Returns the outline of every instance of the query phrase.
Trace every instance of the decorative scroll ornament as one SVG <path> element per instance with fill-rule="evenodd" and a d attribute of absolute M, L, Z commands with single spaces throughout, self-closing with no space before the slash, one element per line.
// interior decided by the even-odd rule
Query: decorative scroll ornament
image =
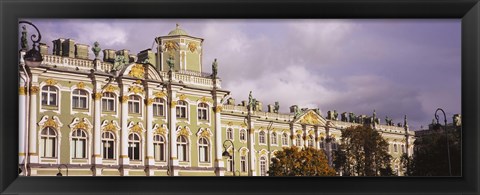
<path fill-rule="evenodd" d="M 35 94 L 37 94 L 39 91 L 39 87 L 37 86 L 32 86 L 30 89 L 30 93 Z"/>
<path fill-rule="evenodd" d="M 117 122 L 113 120 L 109 122 L 108 120 L 104 120 L 101 126 L 101 128 L 105 131 L 110 131 L 115 132 L 120 129 L 120 127 Z"/>
<path fill-rule="evenodd" d="M 263 149 L 259 152 L 261 156 L 267 155 L 269 153 L 264 149 Z"/>
<path fill-rule="evenodd" d="M 76 83 L 78 84 L 76 85 L 78 89 L 84 89 L 85 87 L 85 83 L 81 82 L 78 82 L 80 83 Z"/>
<path fill-rule="evenodd" d="M 139 64 L 134 64 L 136 65 L 133 65 L 129 73 L 128 74 L 128 75 L 136 78 L 140 78 L 143 79 L 145 75 L 145 70 L 143 65 Z"/>
<path fill-rule="evenodd" d="M 60 121 L 58 117 L 56 116 L 48 117 L 50 116 L 46 115 L 42 117 L 42 118 L 38 124 L 38 125 L 42 127 L 42 129 L 49 127 L 56 129 L 57 129 L 63 126 L 63 125 Z"/>
<path fill-rule="evenodd" d="M 177 134 L 180 135 L 184 136 L 188 136 L 192 134 L 189 129 L 189 128 L 185 126 L 186 127 L 179 127 L 177 130 Z"/>
<path fill-rule="evenodd" d="M 206 137 L 208 138 L 212 136 L 213 135 L 209 128 L 200 128 L 197 133 L 196 135 L 200 137 Z"/>
<path fill-rule="evenodd" d="M 232 126 L 234 124 L 232 122 L 228 122 L 227 124 L 228 126 Z"/>
<path fill-rule="evenodd" d="M 312 111 L 309 111 L 308 113 L 304 115 L 300 121 L 301 124 L 318 125 L 319 125 L 321 120 L 320 120 L 319 116 Z"/>
<path fill-rule="evenodd" d="M 168 135 L 168 131 L 166 125 L 164 124 L 161 125 L 155 124 L 153 128 L 154 135 L 155 134 L 164 135 L 164 136 Z"/>
<path fill-rule="evenodd" d="M 171 107 L 176 107 L 177 103 L 176 101 L 172 101 L 171 103 Z"/>
<path fill-rule="evenodd" d="M 186 100 L 187 98 L 185 94 L 181 94 L 179 97 L 180 100 Z"/>
<path fill-rule="evenodd" d="M 26 88 L 24 87 L 19 87 L 19 95 L 26 95 Z"/>
<path fill-rule="evenodd" d="M 128 100 L 129 99 L 128 96 L 121 96 L 120 99 L 121 104 L 122 103 L 126 103 Z"/>
<path fill-rule="evenodd" d="M 143 93 L 144 91 L 142 87 L 136 86 L 130 86 L 128 89 L 129 92 L 132 92 L 136 94 Z"/>
<path fill-rule="evenodd" d="M 104 91 L 107 92 L 115 92 L 118 88 L 118 87 L 111 85 L 107 85 L 109 86 L 105 87 Z"/>
<path fill-rule="evenodd" d="M 145 131 L 145 130 L 142 123 L 141 122 L 137 122 L 137 124 L 133 123 L 135 122 L 130 122 L 127 128 L 130 129 L 131 132 L 139 133 L 139 134 Z"/>
<path fill-rule="evenodd" d="M 74 118 L 71 124 L 67 125 L 72 129 L 72 131 L 77 129 L 81 129 L 86 130 L 90 132 L 93 127 L 93 126 L 87 118 L 83 118 L 81 121 L 79 118 Z"/>
<path fill-rule="evenodd" d="M 239 150 L 242 152 L 240 152 L 242 156 L 246 156 L 248 152 L 248 149 L 244 147 Z"/>
<path fill-rule="evenodd" d="M 158 98 L 162 98 L 166 96 L 167 95 L 163 92 L 155 92 L 153 95 Z"/>
<path fill-rule="evenodd" d="M 153 98 L 147 98 L 149 99 L 145 99 L 145 104 L 148 106 L 153 104 L 154 100 Z"/>
<path fill-rule="evenodd" d="M 191 50 L 189 51 L 193 53 L 197 50 L 197 46 L 195 42 L 189 42 L 188 47 L 188 49 Z"/>
<path fill-rule="evenodd" d="M 45 83 L 48 85 L 56 85 L 58 82 L 55 80 L 50 78 L 46 80 L 45 79 Z"/>
<path fill-rule="evenodd" d="M 216 106 L 215 108 L 215 112 L 221 112 L 223 109 L 223 107 L 221 106 Z"/>
<path fill-rule="evenodd" d="M 202 103 L 206 103 L 210 100 L 206 99 L 208 98 L 204 96 L 205 97 L 203 97 L 198 100 Z"/>
<path fill-rule="evenodd" d="M 93 96 L 94 100 L 99 100 L 103 97 L 102 93 L 94 93 Z"/>
<path fill-rule="evenodd" d="M 177 42 L 173 41 L 167 41 L 167 43 L 166 41 L 164 45 L 165 51 L 167 51 L 172 52 L 178 50 L 179 47 Z"/>

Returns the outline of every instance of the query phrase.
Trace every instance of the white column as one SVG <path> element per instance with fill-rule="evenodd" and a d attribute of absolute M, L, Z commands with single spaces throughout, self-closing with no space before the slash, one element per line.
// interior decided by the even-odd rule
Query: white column
<path fill-rule="evenodd" d="M 39 91 L 39 87 L 37 86 L 32 86 L 30 92 L 30 118 L 29 139 L 29 163 L 38 163 L 38 154 L 39 156 L 37 149 L 37 121 L 36 123 L 37 117 L 37 94 Z"/>
<path fill-rule="evenodd" d="M 149 166 L 153 166 L 154 165 L 154 161 L 153 142 L 153 109 L 152 102 L 153 104 L 153 99 L 146 99 L 146 120 L 147 136 L 146 140 L 147 148 L 146 160 L 147 160 L 146 164 Z M 153 170 L 149 169 L 148 168 L 147 175 L 153 175 Z"/>
<path fill-rule="evenodd" d="M 254 134 L 255 136 L 254 129 L 254 124 L 252 121 L 250 125 L 251 130 L 249 134 L 249 141 L 250 139 L 249 146 L 249 158 L 250 164 L 249 168 L 252 174 L 251 176 L 256 176 L 255 168 L 256 166 L 256 162 L 254 161 L 255 157 L 254 144 Z"/>
<path fill-rule="evenodd" d="M 19 164 L 24 164 L 25 156 L 25 141 L 26 121 L 26 102 L 25 104 L 26 98 L 26 93 L 24 85 L 25 84 L 24 82 L 20 82 L 19 93 L 19 147 L 18 155 L 19 157 Z"/>
<path fill-rule="evenodd" d="M 170 133 L 170 161 L 170 175 L 173 176 L 177 176 L 179 171 L 175 168 L 178 167 L 177 147 L 177 143 L 176 141 L 177 137 L 176 128 L 176 101 L 173 100 L 176 95 L 176 92 L 172 91 L 171 95 L 171 99 L 172 101 L 170 104 L 170 113 L 169 117 L 170 121 L 169 127 Z"/>
<path fill-rule="evenodd" d="M 318 126 L 315 126 L 315 131 L 314 129 L 315 133 L 315 147 L 316 149 L 320 149 L 320 140 L 321 142 L 320 137 L 319 135 L 320 135 Z"/>
<path fill-rule="evenodd" d="M 102 164 L 101 149 L 101 106 L 100 102 L 102 97 L 102 93 L 95 93 L 94 95 L 93 93 L 94 105 L 94 134 L 93 159 L 93 163 L 91 164 L 98 165 Z M 100 169 L 95 166 L 96 168 L 94 175 L 101 175 L 101 169 Z M 99 91 L 99 89 L 96 90 Z"/>
<path fill-rule="evenodd" d="M 128 96 L 123 96 L 120 98 L 121 106 L 121 147 L 120 164 L 123 165 L 129 165 L 128 148 L 128 136 L 129 130 L 127 127 L 128 123 L 127 125 L 128 107 L 128 103 L 127 105 L 128 100 Z M 124 168 L 123 168 L 122 172 L 121 170 L 123 176 L 127 176 L 128 174 L 128 169 Z"/>
<path fill-rule="evenodd" d="M 222 148 L 223 148 L 222 144 L 221 131 L 222 133 L 221 126 L 221 117 L 220 115 L 222 107 L 218 101 L 215 110 L 215 160 L 216 164 L 215 166 L 219 168 L 217 173 L 217 176 L 224 176 L 224 169 L 223 171 L 224 164 L 222 158 Z M 236 163 L 234 164 L 238 164 L 240 163 Z M 219 99 L 218 96 L 217 99 Z M 235 170 L 235 168 L 232 169 Z"/>

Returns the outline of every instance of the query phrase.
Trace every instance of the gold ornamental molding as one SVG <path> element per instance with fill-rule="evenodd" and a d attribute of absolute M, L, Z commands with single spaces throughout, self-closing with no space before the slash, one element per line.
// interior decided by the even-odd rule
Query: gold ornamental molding
<path fill-rule="evenodd" d="M 305 115 L 304 115 L 300 121 L 301 124 L 316 125 L 318 125 L 322 124 L 319 122 L 321 121 L 319 116 L 312 111 L 310 111 Z"/>
<path fill-rule="evenodd" d="M 232 126 L 234 124 L 232 122 L 228 122 L 227 124 L 228 126 Z"/>
<path fill-rule="evenodd" d="M 58 117 L 56 116 L 48 117 L 50 116 L 46 115 L 42 117 L 42 118 L 38 124 L 43 129 L 49 127 L 53 128 L 58 130 L 59 128 L 63 126 L 63 125 L 60 121 Z"/>
<path fill-rule="evenodd" d="M 216 106 L 215 108 L 215 112 L 221 112 L 223 109 L 223 107 L 221 106 Z"/>
<path fill-rule="evenodd" d="M 177 42 L 173 41 L 167 41 L 164 43 L 164 47 L 166 51 L 172 52 L 178 50 L 179 47 Z"/>
<path fill-rule="evenodd" d="M 109 121 L 108 120 L 104 120 L 101 126 L 101 129 L 104 131 L 108 131 L 115 132 L 120 129 L 120 127 L 117 122 L 113 120 Z"/>
<path fill-rule="evenodd" d="M 246 148 L 242 148 L 240 149 L 241 153 L 241 156 L 246 156 L 248 152 L 248 149 Z"/>
<path fill-rule="evenodd" d="M 166 94 L 163 92 L 155 92 L 153 95 L 158 98 L 161 98 L 166 97 Z"/>
<path fill-rule="evenodd" d="M 44 81 L 47 85 L 56 85 L 58 82 L 55 80 L 51 78 L 48 79 Z"/>
<path fill-rule="evenodd" d="M 139 64 L 134 64 L 136 65 L 133 65 L 129 73 L 127 74 L 130 76 L 137 78 L 143 79 L 145 75 L 145 70 L 143 65 Z"/>
<path fill-rule="evenodd" d="M 189 42 L 188 45 L 188 49 L 191 50 L 189 51 L 193 53 L 197 50 L 197 46 L 195 42 Z"/>
<path fill-rule="evenodd" d="M 176 101 L 172 101 L 171 103 L 171 107 L 176 107 L 177 103 Z"/>
<path fill-rule="evenodd" d="M 30 89 L 30 93 L 33 94 L 37 94 L 39 91 L 39 87 L 37 86 L 32 86 Z"/>
<path fill-rule="evenodd" d="M 84 82 L 80 82 L 76 84 L 76 87 L 79 89 L 84 89 L 85 87 L 85 83 Z"/>
<path fill-rule="evenodd" d="M 19 95 L 26 95 L 26 88 L 24 87 L 19 87 Z"/>
<path fill-rule="evenodd" d="M 102 97 L 103 96 L 102 93 L 94 93 L 93 96 L 94 100 L 100 100 Z"/>
<path fill-rule="evenodd" d="M 143 88 L 138 86 L 130 86 L 128 89 L 128 91 L 136 94 L 140 94 L 144 92 Z"/>
<path fill-rule="evenodd" d="M 268 152 L 264 149 L 263 148 L 260 152 L 261 157 L 262 156 L 267 155 Z"/>
<path fill-rule="evenodd" d="M 202 97 L 198 100 L 202 103 L 206 103 L 210 101 L 210 99 L 204 96 Z"/>
<path fill-rule="evenodd" d="M 87 118 L 79 119 L 81 118 L 74 118 L 72 121 L 72 123 L 68 125 L 71 129 L 73 131 L 78 129 L 82 129 L 87 131 L 90 132 L 93 127 L 93 126 Z"/>
<path fill-rule="evenodd" d="M 131 122 L 129 123 L 127 128 L 130 129 L 130 132 L 133 132 L 141 134 L 141 133 L 145 131 L 145 130 L 142 123 L 141 122 L 137 122 L 136 124 L 133 122 Z"/>
<path fill-rule="evenodd" d="M 148 106 L 152 105 L 154 101 L 154 99 L 152 98 L 149 98 L 145 99 L 145 104 Z"/>
<path fill-rule="evenodd" d="M 118 87 L 111 85 L 107 85 L 104 90 L 104 92 L 115 92 L 118 88 Z"/>
<path fill-rule="evenodd" d="M 153 128 L 154 135 L 155 134 L 162 135 L 164 136 L 168 135 L 168 130 L 165 124 L 159 125 L 160 124 L 155 124 Z"/>
<path fill-rule="evenodd" d="M 185 126 L 183 127 L 178 127 L 177 132 L 178 135 L 186 136 L 187 137 L 191 135 L 192 134 L 189 129 L 189 128 Z"/>
<path fill-rule="evenodd" d="M 210 138 L 213 134 L 210 130 L 209 128 L 200 128 L 196 135 L 199 137 L 203 137 Z"/>
<path fill-rule="evenodd" d="M 303 134 L 303 131 L 301 130 L 296 130 L 295 133 L 297 134 L 301 134 L 299 135 Z"/>
<path fill-rule="evenodd" d="M 186 95 L 185 94 L 181 94 L 179 97 L 179 99 L 183 101 L 187 99 Z"/>

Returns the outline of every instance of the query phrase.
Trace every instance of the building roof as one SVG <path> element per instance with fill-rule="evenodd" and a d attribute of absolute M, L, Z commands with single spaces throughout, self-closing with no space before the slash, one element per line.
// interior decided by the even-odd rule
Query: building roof
<path fill-rule="evenodd" d="M 176 28 L 169 32 L 168 34 L 169 36 L 184 35 L 188 35 L 187 32 L 182 29 L 181 29 L 179 24 L 176 24 Z"/>

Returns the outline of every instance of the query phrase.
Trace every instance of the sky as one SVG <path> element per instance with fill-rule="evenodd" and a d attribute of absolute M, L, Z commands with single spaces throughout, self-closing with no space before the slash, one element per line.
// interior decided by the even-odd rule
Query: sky
<path fill-rule="evenodd" d="M 293 19 L 289 20 L 269 19 L 97 19 L 28 19 L 38 27 L 42 35 L 42 41 L 51 47 L 48 52 L 52 53 L 52 40 L 59 38 L 71 38 L 78 43 L 93 45 L 96 40 L 102 49 L 128 49 L 133 55 L 145 49 L 155 48 L 154 38 L 166 35 L 175 28 L 176 23 L 191 36 L 204 38 L 203 49 L 203 70 L 211 73 L 211 65 L 214 58 L 218 59 L 219 76 L 222 80 L 222 88 L 230 91 L 237 104 L 248 99 L 249 91 L 253 91 L 253 97 L 262 102 L 266 111 L 266 104 L 280 103 L 280 112 L 288 113 L 290 105 L 297 105 L 301 108 L 319 108 L 324 117 L 329 109 L 341 112 L 353 112 L 357 115 L 372 115 L 374 108 L 383 125 L 385 116 L 392 118 L 394 123 L 403 122 L 403 116 L 407 115 L 411 130 L 416 130 L 431 124 L 436 108 L 444 108 L 448 122 L 452 122 L 452 115 L 461 112 L 461 21 L 457 19 L 404 20 L 384 19 Z M 93 52 L 89 51 L 93 59 Z M 30 33 L 35 31 L 29 28 Z"/>

